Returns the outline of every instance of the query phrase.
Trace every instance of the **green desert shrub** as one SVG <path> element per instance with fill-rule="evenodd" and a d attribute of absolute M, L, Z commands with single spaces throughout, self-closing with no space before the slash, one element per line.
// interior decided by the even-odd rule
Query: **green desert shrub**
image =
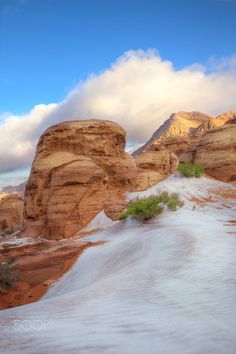
<path fill-rule="evenodd" d="M 11 259 L 8 261 L 1 261 L 0 264 L 0 295 L 3 295 L 7 293 L 8 289 L 15 287 L 18 282 L 20 278 L 20 274 L 19 271 L 16 266 Z"/>
<path fill-rule="evenodd" d="M 165 205 L 166 205 L 169 210 L 174 211 L 183 206 L 183 202 L 179 198 L 178 194 L 174 193 L 175 194 L 169 194 L 168 192 L 164 192 L 159 195 L 155 196 L 154 195 L 146 198 L 138 199 L 128 204 L 124 211 L 120 215 L 119 220 L 125 220 L 130 217 L 136 219 L 146 220 L 161 214 L 163 210 Z"/>
<path fill-rule="evenodd" d="M 195 177 L 200 178 L 204 172 L 204 170 L 203 166 L 199 164 L 189 163 L 180 163 L 178 167 L 178 171 L 184 176 L 189 178 L 191 177 Z"/>

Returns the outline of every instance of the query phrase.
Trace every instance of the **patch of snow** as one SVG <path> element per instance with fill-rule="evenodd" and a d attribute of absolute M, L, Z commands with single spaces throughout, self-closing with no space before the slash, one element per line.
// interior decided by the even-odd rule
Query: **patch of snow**
<path fill-rule="evenodd" d="M 220 188 L 222 189 L 229 190 L 230 187 L 234 188 L 234 187 L 226 183 L 204 177 L 200 178 L 191 178 L 187 179 L 179 175 L 173 175 L 166 178 L 166 179 L 142 192 L 128 193 L 127 197 L 130 200 L 147 197 L 158 194 L 164 191 L 167 191 L 171 193 L 178 193 L 182 198 L 186 199 L 191 196 L 198 197 L 206 197 L 210 195 L 209 189 L 216 189 Z"/>
<path fill-rule="evenodd" d="M 118 221 L 94 235 L 90 235 L 87 239 L 109 241 L 95 247 L 88 248 L 81 256 L 69 272 L 56 283 L 40 301 L 16 308 L 0 311 L 1 345 L 2 353 L 32 354 L 48 353 L 131 354 L 173 354 L 220 353 L 235 354 L 236 342 L 235 332 L 236 324 L 235 310 L 236 306 L 236 225 L 225 226 L 225 221 L 235 219 L 236 200 L 230 199 L 224 208 L 222 201 L 208 202 L 193 210 L 194 203 L 187 199 L 192 196 L 206 197 L 212 194 L 208 191 L 219 188 L 236 190 L 236 187 L 205 178 L 188 180 L 180 177 L 171 177 L 145 192 L 128 194 L 129 199 L 158 193 L 163 190 L 178 192 L 185 201 L 184 207 L 175 212 L 165 211 L 163 215 L 144 223 L 130 220 L 126 222 Z M 20 321 L 21 327 L 25 320 L 32 326 L 28 329 L 15 330 L 14 320 Z M 46 321 L 50 324 L 41 330 L 34 330 L 33 325 L 37 320 Z M 101 214 L 93 225 L 103 225 L 105 215 Z"/>
<path fill-rule="evenodd" d="M 79 232 L 91 232 L 94 230 L 98 230 L 96 229 L 102 230 L 113 225 L 114 223 L 114 221 L 107 217 L 107 216 L 104 211 L 101 211 L 101 212 L 97 214 L 95 218 L 84 228 Z"/>

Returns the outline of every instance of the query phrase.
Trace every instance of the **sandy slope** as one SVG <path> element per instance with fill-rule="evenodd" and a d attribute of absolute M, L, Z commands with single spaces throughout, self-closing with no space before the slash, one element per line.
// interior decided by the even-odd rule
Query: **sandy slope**
<path fill-rule="evenodd" d="M 235 329 L 236 325 L 236 227 L 234 222 L 236 218 L 236 188 L 210 179 L 188 180 L 177 177 L 171 177 L 142 194 L 152 194 L 162 190 L 178 191 L 185 201 L 185 206 L 175 213 L 166 212 L 151 222 L 141 224 L 137 222 L 123 222 L 107 223 L 104 214 L 98 217 L 98 228 L 108 226 L 105 230 L 88 237 L 84 240 L 105 240 L 104 244 L 86 250 L 67 274 L 51 288 L 39 302 L 0 312 L 1 353 L 77 353 L 142 354 L 147 353 L 173 354 L 236 353 Z M 48 321 L 41 330 L 37 330 L 36 320 Z M 27 321 L 31 322 L 20 322 L 20 329 L 14 327 L 14 320 Z M 129 198 L 135 198 L 137 194 L 130 194 Z M 96 229 L 96 221 L 91 225 Z"/>

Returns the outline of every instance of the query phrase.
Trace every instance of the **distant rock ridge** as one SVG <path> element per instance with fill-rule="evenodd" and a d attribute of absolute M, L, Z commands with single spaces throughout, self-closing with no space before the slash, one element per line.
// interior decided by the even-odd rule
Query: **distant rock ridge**
<path fill-rule="evenodd" d="M 181 136 L 187 136 L 193 133 L 195 129 L 196 129 L 201 125 L 209 121 L 212 117 L 206 114 L 199 112 L 189 112 L 179 111 L 181 112 L 171 114 L 171 115 L 157 130 L 147 142 L 147 143 L 133 153 L 134 157 L 143 151 L 144 151 L 152 144 L 158 141 L 158 142 L 165 138 L 170 137 L 176 136 L 180 137 Z"/>
<path fill-rule="evenodd" d="M 207 117 L 206 115 L 198 112 L 191 113 L 181 112 L 171 116 L 163 126 L 159 128 L 146 145 L 141 148 L 142 153 L 150 151 L 157 151 L 163 148 L 175 154 L 178 158 L 180 162 L 192 162 L 202 164 L 205 169 L 206 173 L 213 177 L 226 182 L 236 182 L 236 112 L 231 111 L 222 114 L 216 117 Z M 138 149 L 135 156 L 139 156 L 139 150 Z M 203 122 L 194 128 L 200 121 Z"/>
<path fill-rule="evenodd" d="M 235 118 L 236 120 L 236 112 L 229 111 L 221 114 L 215 117 L 210 118 L 207 122 L 202 123 L 194 132 L 194 134 L 203 134 L 210 130 L 214 129 L 223 125 L 227 123 L 228 124 L 230 124 Z"/>
<path fill-rule="evenodd" d="M 216 117 L 208 115 L 204 113 L 198 112 L 188 112 L 180 111 L 180 112 L 172 114 L 169 119 L 167 119 L 145 144 L 133 153 L 133 156 L 135 156 L 146 150 L 153 144 L 159 144 L 164 141 L 168 138 L 178 137 L 176 138 L 198 136 L 203 134 L 210 130 L 217 128 L 217 127 L 225 124 L 236 118 L 236 112 L 226 112 L 221 114 Z"/>
<path fill-rule="evenodd" d="M 203 165 L 207 174 L 225 182 L 229 182 L 236 183 L 236 124 L 228 124 L 234 122 L 233 118 L 230 122 L 228 121 L 223 125 L 215 129 L 211 130 L 207 132 L 200 138 L 199 142 L 191 147 L 187 153 L 192 162 L 198 163 Z"/>
<path fill-rule="evenodd" d="M 8 195 L 11 194 L 16 194 L 20 196 L 21 197 L 25 196 L 24 195 L 26 184 L 27 182 L 26 181 L 16 186 L 9 186 L 11 185 L 2 188 L 1 193 Z"/>

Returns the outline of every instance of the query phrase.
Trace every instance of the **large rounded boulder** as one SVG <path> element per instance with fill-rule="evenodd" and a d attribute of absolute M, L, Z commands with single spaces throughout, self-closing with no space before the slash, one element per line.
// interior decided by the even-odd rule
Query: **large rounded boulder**
<path fill-rule="evenodd" d="M 87 120 L 85 121 L 72 121 L 60 123 L 49 128 L 41 137 L 38 144 L 29 179 L 26 186 L 24 215 L 25 219 L 25 233 L 31 237 L 41 236 L 52 239 L 73 237 L 103 209 L 109 217 L 115 218 L 122 207 L 122 196 L 124 192 L 135 187 L 136 179 L 136 165 L 134 159 L 124 152 L 126 132 L 117 124 L 111 121 L 95 120 Z"/>

